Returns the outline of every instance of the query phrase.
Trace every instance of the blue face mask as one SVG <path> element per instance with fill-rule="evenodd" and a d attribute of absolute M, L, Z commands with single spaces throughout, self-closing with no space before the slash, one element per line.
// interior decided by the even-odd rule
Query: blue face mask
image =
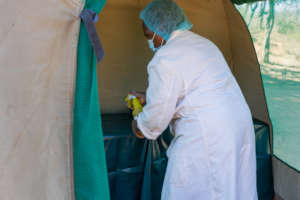
<path fill-rule="evenodd" d="M 155 47 L 153 40 L 154 40 L 156 34 L 154 32 L 154 34 L 151 40 L 148 40 L 148 44 L 150 49 L 154 52 L 156 52 L 160 47 L 161 49 L 161 47 L 163 44 L 164 40 L 161 41 L 161 45 L 159 47 Z"/>
<path fill-rule="evenodd" d="M 155 34 L 155 32 L 151 40 L 148 40 L 148 44 L 150 49 L 154 52 L 155 52 L 159 49 L 154 46 L 154 44 L 153 39 L 154 41 Z"/>

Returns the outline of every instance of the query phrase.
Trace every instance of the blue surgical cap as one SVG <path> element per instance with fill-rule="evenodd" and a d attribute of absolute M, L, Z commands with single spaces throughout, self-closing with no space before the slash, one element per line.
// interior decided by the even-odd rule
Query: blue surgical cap
<path fill-rule="evenodd" d="M 140 18 L 144 21 L 145 24 L 149 29 L 163 38 L 167 41 L 173 31 L 178 30 L 187 30 L 191 29 L 193 25 L 189 21 L 181 8 L 172 0 L 154 0 L 148 4 L 140 14 Z"/>

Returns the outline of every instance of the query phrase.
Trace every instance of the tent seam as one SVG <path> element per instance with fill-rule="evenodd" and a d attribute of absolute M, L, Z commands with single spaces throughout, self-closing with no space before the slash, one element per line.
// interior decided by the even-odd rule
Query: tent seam
<path fill-rule="evenodd" d="M 73 67 L 71 70 L 71 74 L 72 80 L 71 79 L 72 85 L 72 92 L 71 99 L 68 101 L 72 104 L 70 109 L 71 113 L 71 117 L 70 122 L 71 122 L 70 133 L 69 143 L 69 145 L 70 143 L 68 155 L 69 153 L 69 166 L 68 166 L 70 170 L 71 184 L 69 190 L 70 195 L 72 200 L 75 200 L 75 195 L 74 174 L 74 167 L 73 146 L 73 142 L 74 122 L 74 110 L 76 83 L 77 63 L 77 53 L 79 36 L 80 28 L 80 22 L 81 22 L 80 18 L 76 18 L 77 28 L 77 32 L 73 34 L 73 39 L 72 44 L 73 42 L 72 49 L 72 53 L 70 61 Z M 84 5 L 80 0 L 80 4 L 77 4 L 76 17 L 77 15 L 78 17 L 83 9 Z"/>

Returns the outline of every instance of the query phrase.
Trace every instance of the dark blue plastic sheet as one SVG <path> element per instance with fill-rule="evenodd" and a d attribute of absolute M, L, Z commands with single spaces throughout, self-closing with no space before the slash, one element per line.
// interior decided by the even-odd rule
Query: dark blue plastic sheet
<path fill-rule="evenodd" d="M 138 139 L 132 135 L 131 128 L 131 119 L 129 114 L 115 114 L 113 115 L 103 115 L 102 120 L 104 139 L 111 197 L 112 200 L 159 200 L 161 193 L 164 176 L 167 164 L 166 151 L 172 138 L 171 134 L 167 131 L 155 141 L 143 140 Z M 269 146 L 269 129 L 267 125 L 254 119 L 254 125 L 256 133 L 257 170 L 257 179 L 258 195 L 260 200 L 271 200 L 273 196 L 273 191 L 272 172 L 271 159 Z"/>
<path fill-rule="evenodd" d="M 272 166 L 272 162 L 270 150 L 270 142 L 269 129 L 268 125 L 264 124 L 264 123 L 257 120 L 254 120 L 254 124 L 256 140 L 256 147 L 257 169 L 257 187 L 259 200 L 272 200 L 274 195 L 273 183 Z"/>

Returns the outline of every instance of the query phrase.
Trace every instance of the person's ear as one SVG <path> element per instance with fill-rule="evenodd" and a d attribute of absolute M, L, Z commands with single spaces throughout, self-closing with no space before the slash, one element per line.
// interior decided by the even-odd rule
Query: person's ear
<path fill-rule="evenodd" d="M 160 35 L 158 38 L 157 46 L 159 47 L 164 45 L 165 43 L 164 37 L 163 39 Z"/>

